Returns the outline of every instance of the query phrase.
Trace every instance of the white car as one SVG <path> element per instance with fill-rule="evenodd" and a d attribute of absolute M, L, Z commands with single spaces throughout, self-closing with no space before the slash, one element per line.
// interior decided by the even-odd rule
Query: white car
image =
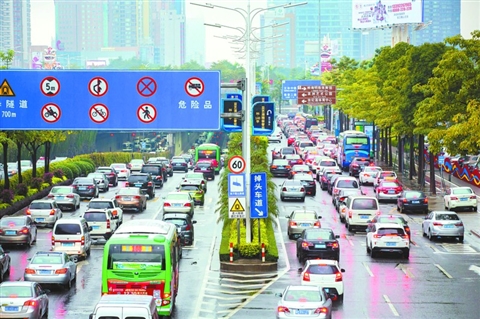
<path fill-rule="evenodd" d="M 367 226 L 368 222 L 376 216 L 380 214 L 380 210 L 378 201 L 375 197 L 365 196 L 350 196 L 346 198 L 345 204 L 345 208 L 342 207 L 341 214 L 343 209 L 345 223 L 348 230 L 351 231 L 355 228 L 361 228 L 363 231 Z"/>
<path fill-rule="evenodd" d="M 144 163 L 143 159 L 132 159 L 128 165 L 127 166 L 130 170 L 132 172 L 136 171 L 140 172 L 144 164 Z"/>
<path fill-rule="evenodd" d="M 121 179 L 128 180 L 128 179 L 130 175 L 130 169 L 128 169 L 127 165 L 123 163 L 114 163 L 109 166 L 112 168 L 116 171 L 117 175 L 117 179 L 119 180 Z"/>
<path fill-rule="evenodd" d="M 280 132 L 276 132 L 272 133 L 270 136 L 266 137 L 268 138 L 268 142 L 274 142 L 281 143 L 282 137 L 282 133 Z"/>
<path fill-rule="evenodd" d="M 377 166 L 363 166 L 362 170 L 359 174 L 359 181 L 360 185 L 372 184 L 373 185 L 375 181 L 376 176 L 378 172 L 382 171 L 382 168 Z"/>
<path fill-rule="evenodd" d="M 366 237 L 366 250 L 373 259 L 378 252 L 393 252 L 402 254 L 405 259 L 409 259 L 410 245 L 410 240 L 408 235 L 407 235 L 403 226 L 395 223 L 374 223 L 372 226 Z"/>
<path fill-rule="evenodd" d="M 113 216 L 117 216 L 117 222 L 120 226 L 123 222 L 123 210 L 121 206 L 120 206 L 115 198 L 94 198 L 92 199 L 91 199 L 87 206 L 87 209 L 97 209 L 110 210 L 112 215 Z"/>
<path fill-rule="evenodd" d="M 474 211 L 478 210 L 477 209 L 477 196 L 470 187 L 456 187 L 447 190 L 446 194 L 444 196 L 444 205 L 447 210 L 452 210 L 456 208 L 470 208 Z"/>
<path fill-rule="evenodd" d="M 316 259 L 312 260 L 307 260 L 301 275 L 301 285 L 314 285 L 323 287 L 327 293 L 329 293 L 337 295 L 339 300 L 343 302 L 344 292 L 343 274 L 345 270 L 339 267 L 338 261 L 326 259 Z"/>

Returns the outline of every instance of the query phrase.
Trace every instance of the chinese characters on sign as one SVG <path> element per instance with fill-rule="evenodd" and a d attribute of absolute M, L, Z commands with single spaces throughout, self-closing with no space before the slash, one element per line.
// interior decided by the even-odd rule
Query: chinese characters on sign
<path fill-rule="evenodd" d="M 267 180 L 266 173 L 251 173 L 251 203 L 250 218 L 268 218 L 268 210 L 267 187 Z"/>
<path fill-rule="evenodd" d="M 328 105 L 336 103 L 336 86 L 327 86 L 321 85 L 323 86 L 298 86 L 298 95 L 297 102 L 298 104 L 319 105 Z"/>

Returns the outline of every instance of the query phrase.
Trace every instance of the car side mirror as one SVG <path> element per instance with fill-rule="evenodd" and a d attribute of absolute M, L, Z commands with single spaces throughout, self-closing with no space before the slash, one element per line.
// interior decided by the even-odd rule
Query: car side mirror
<path fill-rule="evenodd" d="M 278 297 L 283 297 L 283 294 L 281 293 L 276 293 L 275 296 Z"/>
<path fill-rule="evenodd" d="M 93 315 L 94 316 L 95 315 L 91 314 L 89 315 L 89 319 L 94 319 Z"/>
<path fill-rule="evenodd" d="M 335 235 L 335 238 L 338 239 L 340 238 L 340 235 Z"/>
<path fill-rule="evenodd" d="M 78 258 L 73 256 L 71 258 L 70 256 L 70 261 L 74 262 L 75 263 L 79 262 L 78 261 Z"/>
<path fill-rule="evenodd" d="M 93 229 L 92 226 L 89 226 L 88 229 L 90 231 L 94 230 Z"/>
<path fill-rule="evenodd" d="M 339 270 L 343 273 L 345 272 L 345 269 L 344 270 L 343 268 Z"/>

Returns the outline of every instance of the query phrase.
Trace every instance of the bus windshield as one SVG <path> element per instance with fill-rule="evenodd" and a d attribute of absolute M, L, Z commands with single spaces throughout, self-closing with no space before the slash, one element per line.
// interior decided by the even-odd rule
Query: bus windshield
<path fill-rule="evenodd" d="M 215 159 L 217 154 L 216 150 L 198 150 L 198 158 L 201 159 Z"/>
<path fill-rule="evenodd" d="M 164 246 L 160 245 L 140 245 L 116 244 L 110 246 L 108 257 L 108 269 L 119 270 L 140 270 L 151 271 L 165 270 L 165 253 Z"/>
<path fill-rule="evenodd" d="M 346 139 L 346 143 L 347 145 L 354 144 L 360 144 L 365 145 L 369 144 L 369 140 L 368 136 L 362 137 L 358 137 L 348 136 L 344 139 Z"/>

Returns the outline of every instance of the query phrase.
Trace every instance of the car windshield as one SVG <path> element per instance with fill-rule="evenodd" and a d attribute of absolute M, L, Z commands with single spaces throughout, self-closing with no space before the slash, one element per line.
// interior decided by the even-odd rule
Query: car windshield
<path fill-rule="evenodd" d="M 319 291 L 311 290 L 297 290 L 289 289 L 286 294 L 285 293 L 284 299 L 289 302 L 319 302 L 323 300 Z"/>
<path fill-rule="evenodd" d="M 77 235 L 81 234 L 81 229 L 80 224 L 74 223 L 70 224 L 56 224 L 55 231 L 55 235 Z"/>
<path fill-rule="evenodd" d="M 323 166 L 330 167 L 336 166 L 336 162 L 334 161 L 321 161 L 319 165 L 319 166 Z"/>
<path fill-rule="evenodd" d="M 310 265 L 308 268 L 308 272 L 311 274 L 316 274 L 323 275 L 334 274 L 338 271 L 337 270 L 336 266 L 332 265 L 324 265 L 318 264 L 320 265 Z"/>
<path fill-rule="evenodd" d="M 202 162 L 204 163 L 199 163 L 197 164 L 197 168 L 204 169 L 209 169 L 211 168 L 211 164 L 209 163 L 208 163 Z"/>
<path fill-rule="evenodd" d="M 380 176 L 381 178 L 388 177 L 396 177 L 395 173 L 393 172 L 383 172 L 379 173 L 381 174 Z"/>
<path fill-rule="evenodd" d="M 122 169 L 126 168 L 126 165 L 124 164 L 112 164 L 112 166 L 111 164 L 112 168 L 117 169 Z"/>
<path fill-rule="evenodd" d="M 23 226 L 25 225 L 25 221 L 24 218 L 2 218 L 0 221 L 0 226 L 5 226 L 12 227 L 19 226 Z"/>
<path fill-rule="evenodd" d="M 306 172 L 310 171 L 310 169 L 308 165 L 297 165 L 295 166 L 294 166 L 293 170 L 296 171 L 308 171 Z"/>
<path fill-rule="evenodd" d="M 332 232 L 328 231 L 307 231 L 305 235 L 305 239 L 310 240 L 327 240 L 334 239 Z"/>
<path fill-rule="evenodd" d="M 117 194 L 120 195 L 139 195 L 139 189 L 137 188 L 121 188 L 118 192 Z"/>
<path fill-rule="evenodd" d="M 401 236 L 405 234 L 403 228 L 379 228 L 377 232 L 378 235 L 397 235 Z"/>
<path fill-rule="evenodd" d="M 32 209 L 50 209 L 52 208 L 52 204 L 47 202 L 32 202 L 29 208 Z"/>
<path fill-rule="evenodd" d="M 87 212 L 89 211 L 85 212 L 83 217 L 88 221 L 106 221 L 107 219 L 106 214 L 103 212 Z"/>
<path fill-rule="evenodd" d="M 180 189 L 183 191 L 198 191 L 199 189 L 199 187 L 194 185 L 182 185 Z"/>
<path fill-rule="evenodd" d="M 105 173 L 110 173 L 113 171 L 110 169 L 97 169 L 98 172 Z"/>
<path fill-rule="evenodd" d="M 286 148 L 282 149 L 282 154 L 286 155 L 287 154 L 295 154 L 295 150 L 292 148 Z"/>
<path fill-rule="evenodd" d="M 382 182 L 382 187 L 389 187 L 393 188 L 398 187 L 398 184 L 394 182 L 384 182 L 383 184 Z"/>
<path fill-rule="evenodd" d="M 365 198 L 358 198 L 353 200 L 352 209 L 367 210 L 377 210 L 378 208 L 377 202 L 375 199 Z"/>
<path fill-rule="evenodd" d="M 166 198 L 166 200 L 184 200 L 182 201 L 188 200 L 188 194 L 176 193 L 174 194 L 168 194 Z"/>
<path fill-rule="evenodd" d="M 173 159 L 172 162 L 175 163 L 185 163 L 185 159 L 181 158 L 183 159 Z"/>
<path fill-rule="evenodd" d="M 301 212 L 295 212 L 292 218 L 295 219 L 312 220 L 317 219 L 317 217 L 315 213 Z"/>
<path fill-rule="evenodd" d="M 178 226 L 182 226 L 187 225 L 187 221 L 184 219 L 175 219 L 171 218 L 173 219 L 164 219 L 165 223 L 166 222 L 172 223 Z"/>
<path fill-rule="evenodd" d="M 53 194 L 66 194 L 73 193 L 73 192 L 72 188 L 68 187 L 53 187 L 50 192 Z"/>
<path fill-rule="evenodd" d="M 33 264 L 60 264 L 64 263 L 62 261 L 61 255 L 50 256 L 45 254 L 46 255 L 41 254 L 43 255 L 38 255 L 33 258 L 30 263 Z"/>
<path fill-rule="evenodd" d="M 358 184 L 356 180 L 339 180 L 337 183 L 337 188 L 358 188 Z"/>
<path fill-rule="evenodd" d="M 113 203 L 109 201 L 91 201 L 88 205 L 89 208 L 102 209 L 113 208 Z"/>
<path fill-rule="evenodd" d="M 402 225 L 407 224 L 406 220 L 401 217 L 395 216 L 379 216 L 377 220 L 377 223 L 394 223 Z"/>
<path fill-rule="evenodd" d="M 93 180 L 89 178 L 80 178 L 82 179 L 77 179 L 76 178 L 75 183 L 80 184 L 93 184 Z"/>
<path fill-rule="evenodd" d="M 104 177 L 103 173 L 91 173 L 86 177 L 90 177 L 96 179 L 103 179 Z"/>
<path fill-rule="evenodd" d="M 2 285 L 0 288 L 0 298 L 25 298 L 32 297 L 32 288 L 29 286 L 20 286 L 6 285 Z"/>
<path fill-rule="evenodd" d="M 135 165 L 142 164 L 143 165 L 144 164 L 143 160 L 134 160 L 136 159 L 130 161 L 132 162 L 129 163 L 133 164 L 137 164 Z"/>
<path fill-rule="evenodd" d="M 142 182 L 142 183 L 147 180 L 147 176 L 145 175 L 130 175 L 129 180 L 127 181 L 132 182 Z"/>
<path fill-rule="evenodd" d="M 143 166 L 142 171 L 142 172 L 147 173 L 152 173 L 159 174 L 161 170 L 161 168 L 157 166 Z"/>
<path fill-rule="evenodd" d="M 405 194 L 405 198 L 408 199 L 414 199 L 421 198 L 425 197 L 423 193 L 421 192 L 406 192 Z"/>
<path fill-rule="evenodd" d="M 438 214 L 436 218 L 438 220 L 459 220 L 459 217 L 457 215 L 453 214 Z"/>
<path fill-rule="evenodd" d="M 467 188 L 461 188 L 459 189 L 452 189 L 452 194 L 459 195 L 464 195 L 471 194 L 473 193 L 471 189 Z"/>

